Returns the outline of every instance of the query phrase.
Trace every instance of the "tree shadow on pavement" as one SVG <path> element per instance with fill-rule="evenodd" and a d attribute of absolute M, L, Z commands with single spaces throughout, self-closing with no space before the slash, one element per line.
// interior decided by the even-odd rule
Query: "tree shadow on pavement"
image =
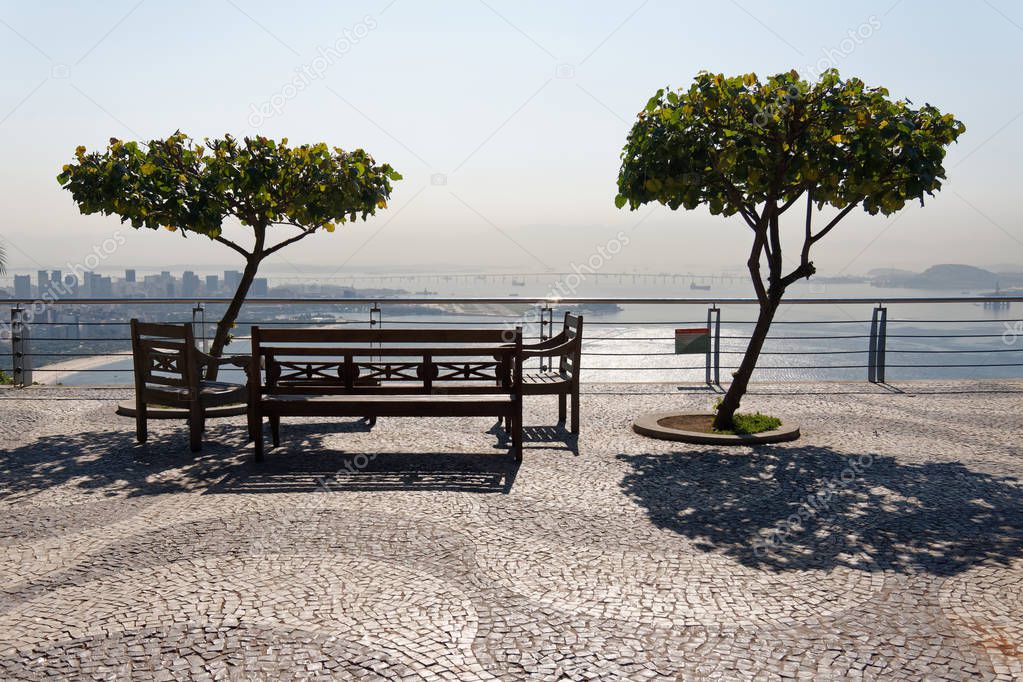
<path fill-rule="evenodd" d="M 888 456 L 842 452 L 820 447 L 764 447 L 745 453 L 706 449 L 660 455 L 618 455 L 632 468 L 621 483 L 624 492 L 645 510 L 654 524 L 689 538 L 700 550 L 723 553 L 748 566 L 777 571 L 846 567 L 861 570 L 954 575 L 984 561 L 1003 565 L 1023 555 L 1023 488 L 1017 478 L 977 472 L 958 462 L 904 463 Z"/>

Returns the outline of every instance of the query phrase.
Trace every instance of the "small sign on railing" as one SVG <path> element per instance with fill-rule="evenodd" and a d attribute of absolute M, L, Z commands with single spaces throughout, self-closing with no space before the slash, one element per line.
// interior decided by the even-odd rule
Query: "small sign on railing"
<path fill-rule="evenodd" d="M 710 337 L 709 328 L 683 328 L 675 330 L 675 354 L 707 354 L 710 350 Z"/>

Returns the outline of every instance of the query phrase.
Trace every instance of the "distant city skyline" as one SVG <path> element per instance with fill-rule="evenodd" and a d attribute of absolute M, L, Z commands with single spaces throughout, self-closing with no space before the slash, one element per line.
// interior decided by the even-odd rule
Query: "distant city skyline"
<path fill-rule="evenodd" d="M 125 0 L 93 5 L 65 2 L 0 5 L 5 88 L 0 93 L 0 190 L 5 210 L 0 229 L 12 273 L 68 267 L 99 253 L 99 264 L 85 269 L 108 273 L 109 265 L 163 268 L 186 264 L 196 272 L 240 265 L 228 250 L 201 238 L 134 230 L 110 217 L 82 216 L 53 178 L 78 144 L 100 149 L 111 136 L 146 140 L 181 129 L 197 137 L 258 134 L 365 149 L 404 173 L 389 208 L 373 219 L 304 241 L 264 264 L 266 272 L 343 273 L 371 269 L 566 270 L 621 230 L 631 241 L 606 267 L 613 271 L 706 272 L 742 269 L 748 238 L 741 221 L 655 207 L 631 213 L 613 207 L 619 153 L 636 112 L 659 86 L 685 86 L 699 70 L 767 74 L 795 68 L 809 77 L 830 65 L 919 103 L 930 102 L 964 120 L 969 130 L 947 159 L 948 183 L 938 196 L 888 219 L 854 212 L 814 255 L 821 276 L 838 276 L 887 266 L 919 270 L 941 262 L 989 266 L 1023 260 L 1023 235 L 1015 205 L 1018 154 L 1023 150 L 1023 93 L 1011 84 L 1023 65 L 1023 8 L 993 0 L 964 13 L 959 3 L 886 0 L 860 3 L 642 2 L 499 3 L 462 0 L 438 8 L 404 0 L 304 4 L 302 10 L 264 0 L 204 3 Z"/>

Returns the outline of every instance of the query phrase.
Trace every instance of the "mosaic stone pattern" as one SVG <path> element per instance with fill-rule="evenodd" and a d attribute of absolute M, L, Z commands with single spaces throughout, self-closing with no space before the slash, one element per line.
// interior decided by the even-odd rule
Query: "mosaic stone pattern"
<path fill-rule="evenodd" d="M 122 389 L 42 387 L 0 390 L 0 679 L 199 680 L 382 680 L 1023 679 L 1023 382 L 913 382 L 883 388 L 866 384 L 758 385 L 744 406 L 800 421 L 804 438 L 792 444 L 724 450 L 645 439 L 629 429 L 637 413 L 669 409 L 706 410 L 716 398 L 708 389 L 653 384 L 584 386 L 582 435 L 576 440 L 555 425 L 556 401 L 528 400 L 525 461 L 514 463 L 502 433 L 487 419 L 381 419 L 371 431 L 355 420 L 284 419 L 281 445 L 260 465 L 253 463 L 242 417 L 209 422 L 205 451 L 193 457 L 181 422 L 150 422 L 150 443 L 135 444 L 133 421 L 113 416 L 114 404 L 131 396 Z"/>

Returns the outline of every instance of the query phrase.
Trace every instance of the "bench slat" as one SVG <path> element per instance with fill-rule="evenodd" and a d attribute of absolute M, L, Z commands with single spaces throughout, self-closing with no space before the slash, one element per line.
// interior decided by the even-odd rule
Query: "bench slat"
<path fill-rule="evenodd" d="M 314 343 L 337 343 L 341 342 L 362 343 L 481 343 L 506 344 L 514 342 L 514 335 L 506 330 L 494 329 L 369 329 L 303 329 L 259 328 L 259 338 L 261 343 L 268 344 L 283 342 Z"/>
<path fill-rule="evenodd" d="M 420 357 L 426 355 L 450 357 L 454 356 L 481 357 L 496 355 L 510 355 L 514 353 L 514 349 L 507 346 L 498 346 L 488 345 L 469 347 L 425 347 L 421 346 L 399 347 L 294 347 L 271 345 L 265 345 L 261 347 L 264 354 L 272 354 L 277 358 L 285 358 L 289 356 L 314 357 L 342 357 L 346 356 L 361 357 L 371 356 L 390 357 Z"/>

